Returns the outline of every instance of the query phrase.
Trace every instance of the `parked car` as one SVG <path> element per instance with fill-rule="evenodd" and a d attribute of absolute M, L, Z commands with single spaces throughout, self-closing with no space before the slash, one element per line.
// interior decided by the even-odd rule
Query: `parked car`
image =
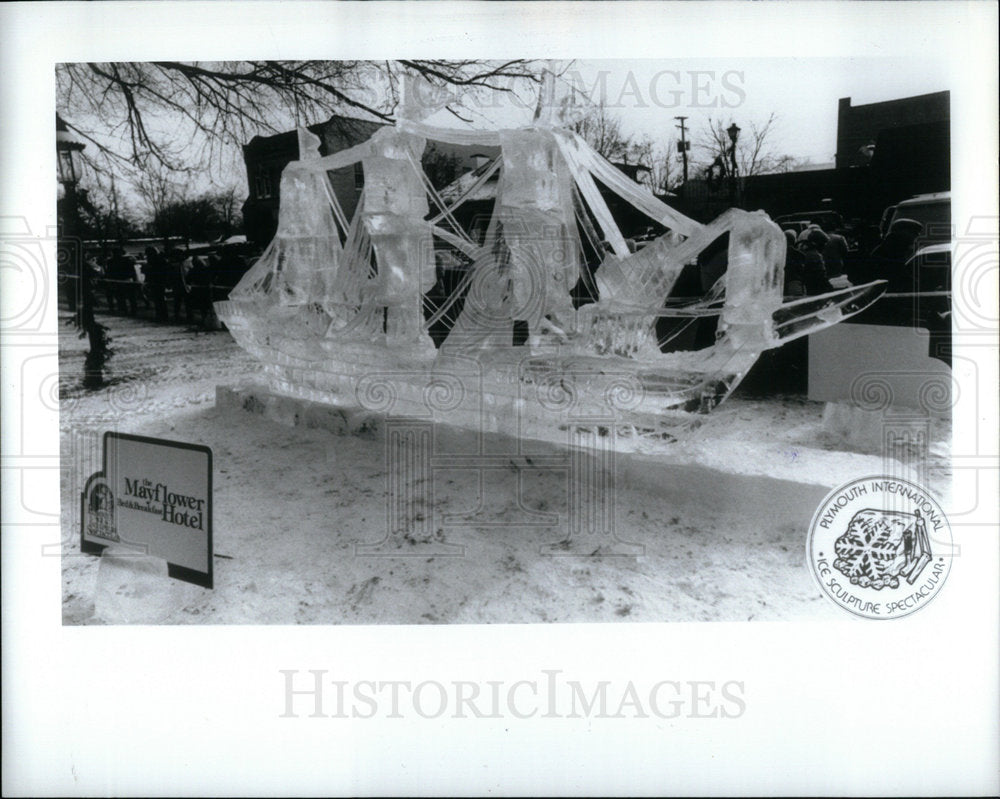
<path fill-rule="evenodd" d="M 888 232 L 889 226 L 897 207 L 895 204 L 887 207 L 883 212 L 879 222 L 879 234 L 880 238 L 884 238 Z"/>
<path fill-rule="evenodd" d="M 908 259 L 900 276 L 900 283 L 887 295 L 850 321 L 856 323 L 922 328 L 930 332 L 928 354 L 951 365 L 951 314 L 952 310 L 951 291 L 951 242 L 922 246 Z"/>
<path fill-rule="evenodd" d="M 785 223 L 802 223 L 802 229 L 811 224 L 817 225 L 827 233 L 843 228 L 843 219 L 840 213 L 830 210 L 815 210 L 817 211 L 799 212 L 775 217 L 774 222 L 784 229 L 794 229 L 785 227 Z"/>
<path fill-rule="evenodd" d="M 952 246 L 951 241 L 920 247 L 909 260 L 914 276 L 914 291 L 929 292 L 950 291 L 951 287 L 952 264 L 951 257 Z"/>
<path fill-rule="evenodd" d="M 784 221 L 780 222 L 776 220 L 776 222 L 782 230 L 790 230 L 795 233 L 797 238 L 811 223 L 808 221 L 799 221 L 795 220 L 791 221 Z"/>
<path fill-rule="evenodd" d="M 952 263 L 951 253 L 952 245 L 950 241 L 920 248 L 909 261 L 914 277 L 914 291 L 919 292 L 916 307 L 916 325 L 927 329 L 930 334 L 929 354 L 951 365 Z"/>
<path fill-rule="evenodd" d="M 951 241 L 951 192 L 940 192 L 928 194 L 917 195 L 888 208 L 883 216 L 886 232 L 896 219 L 912 219 L 924 226 L 919 240 L 924 244 L 947 243 Z"/>

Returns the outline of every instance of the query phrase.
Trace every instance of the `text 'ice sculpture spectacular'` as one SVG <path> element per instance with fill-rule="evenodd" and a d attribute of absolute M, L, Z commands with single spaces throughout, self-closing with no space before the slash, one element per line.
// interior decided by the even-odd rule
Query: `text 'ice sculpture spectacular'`
<path fill-rule="evenodd" d="M 555 101 L 552 80 L 547 80 L 532 126 L 517 130 L 465 131 L 433 127 L 421 121 L 434 108 L 413 103 L 413 90 L 396 126 L 382 128 L 361 145 L 321 158 L 318 138 L 300 129 L 300 160 L 289 164 L 281 176 L 279 225 L 273 242 L 217 311 L 239 344 L 263 363 L 270 391 L 322 403 L 442 421 L 483 431 L 501 431 L 524 437 L 560 439 L 573 418 L 611 418 L 621 446 L 670 437 L 725 400 L 763 351 L 833 324 L 866 308 L 885 290 L 880 281 L 818 296 L 783 301 L 785 237 L 764 213 L 731 209 L 706 226 L 681 215 L 596 153 L 580 136 L 559 125 L 569 108 Z M 420 165 L 427 140 L 499 147 L 499 157 L 462 180 L 459 195 L 445 203 Z M 674 288 L 686 264 L 728 232 L 727 269 L 702 298 L 674 298 Z M 598 183 L 668 231 L 642 249 L 631 253 Z M 496 188 L 492 212 L 482 241 L 474 240 L 455 219 L 455 210 L 492 180 Z M 346 219 L 327 173 L 360 162 L 365 184 L 354 217 Z M 682 331 L 705 320 L 715 325 L 714 341 L 693 350 L 676 349 Z"/>

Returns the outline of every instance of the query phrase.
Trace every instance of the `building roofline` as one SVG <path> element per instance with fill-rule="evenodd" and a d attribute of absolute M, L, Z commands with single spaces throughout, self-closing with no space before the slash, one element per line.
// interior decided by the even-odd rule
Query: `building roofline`
<path fill-rule="evenodd" d="M 381 127 L 391 123 L 382 121 L 370 120 L 334 113 L 327 120 L 307 125 L 306 129 L 319 136 L 325 128 L 332 122 L 336 121 L 344 123 L 368 125 L 375 127 Z M 272 144 L 277 144 L 285 138 L 294 138 L 298 130 L 294 128 L 289 130 L 267 135 L 258 134 L 252 137 L 249 142 L 242 145 L 244 151 Z"/>
<path fill-rule="evenodd" d="M 877 101 L 855 105 L 851 104 L 851 96 L 840 98 L 838 102 L 842 104 L 846 103 L 852 110 L 872 106 L 909 101 L 920 100 L 925 98 L 938 97 L 945 95 L 950 95 L 950 90 L 942 90 L 940 91 L 889 99 L 890 100 Z"/>

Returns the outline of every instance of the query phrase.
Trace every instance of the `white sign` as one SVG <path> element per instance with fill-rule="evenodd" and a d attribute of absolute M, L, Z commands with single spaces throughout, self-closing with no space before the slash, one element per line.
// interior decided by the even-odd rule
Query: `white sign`
<path fill-rule="evenodd" d="M 109 544 L 127 545 L 167 561 L 170 576 L 210 588 L 213 582 L 212 555 L 212 453 L 207 446 L 108 432 L 103 439 L 103 469 L 89 478 L 81 499 L 81 551 L 97 555 Z"/>

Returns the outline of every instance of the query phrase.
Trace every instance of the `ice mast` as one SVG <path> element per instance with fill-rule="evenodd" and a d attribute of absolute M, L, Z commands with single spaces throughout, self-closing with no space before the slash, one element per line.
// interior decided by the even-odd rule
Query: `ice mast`
<path fill-rule="evenodd" d="M 316 136 L 300 132 L 300 159 L 288 165 L 282 176 L 278 233 L 269 248 L 217 311 L 241 345 L 264 361 L 271 387 L 280 392 L 334 404 L 356 404 L 377 375 L 392 374 L 382 395 L 416 412 L 443 373 L 462 362 L 483 379 L 457 395 L 466 397 L 464 424 L 478 424 L 480 404 L 496 419 L 517 412 L 545 427 L 545 402 L 525 399 L 551 377 L 561 387 L 596 408 L 616 376 L 629 375 L 638 387 L 630 424 L 653 436 L 672 424 L 670 414 L 710 410 L 733 390 L 762 351 L 835 323 L 862 310 L 884 291 L 879 282 L 786 302 L 782 296 L 785 238 L 763 212 L 728 211 L 707 226 L 689 219 L 628 178 L 565 126 L 583 109 L 558 96 L 551 73 L 543 81 L 538 109 L 529 127 L 495 131 L 461 130 L 432 126 L 423 120 L 450 100 L 446 90 L 408 77 L 398 125 L 378 129 L 369 141 L 321 158 Z M 446 204 L 420 166 L 427 139 L 463 145 L 495 146 L 501 153 L 491 165 L 468 176 L 457 199 Z M 703 299 L 668 303 L 683 268 L 724 234 L 728 234 L 728 269 Z M 638 252 L 631 253 L 606 201 L 611 193 L 664 227 L 667 232 Z M 688 350 L 663 346 L 655 320 L 662 317 L 717 319 L 713 344 Z M 454 209 L 484 186 L 497 174 L 492 214 L 483 244 L 475 244 L 454 217 Z M 353 217 L 347 220 L 330 182 L 330 172 L 361 163 L 366 182 Z M 434 238 L 455 249 L 454 267 L 441 285 L 447 296 L 438 304 L 427 298 L 436 283 Z M 447 334 L 438 351 L 426 331 L 435 324 Z M 591 290 L 577 309 L 572 292 L 579 281 Z M 527 329 L 526 341 L 515 340 L 515 324 Z M 425 320 L 424 302 L 435 309 Z"/>
<path fill-rule="evenodd" d="M 540 102 L 533 127 L 498 131 L 462 131 L 426 125 L 412 119 L 401 119 L 398 127 L 419 136 L 449 143 L 500 146 L 501 168 L 494 211 L 486 238 L 488 250 L 482 254 L 485 263 L 476 263 L 478 275 L 464 309 L 445 345 L 469 349 L 510 346 L 514 321 L 526 323 L 530 341 L 549 331 L 571 331 L 576 325 L 570 292 L 581 276 L 580 245 L 573 204 L 573 178 L 562 159 L 546 104 Z M 547 74 L 541 97 L 552 94 L 552 76 Z"/>

